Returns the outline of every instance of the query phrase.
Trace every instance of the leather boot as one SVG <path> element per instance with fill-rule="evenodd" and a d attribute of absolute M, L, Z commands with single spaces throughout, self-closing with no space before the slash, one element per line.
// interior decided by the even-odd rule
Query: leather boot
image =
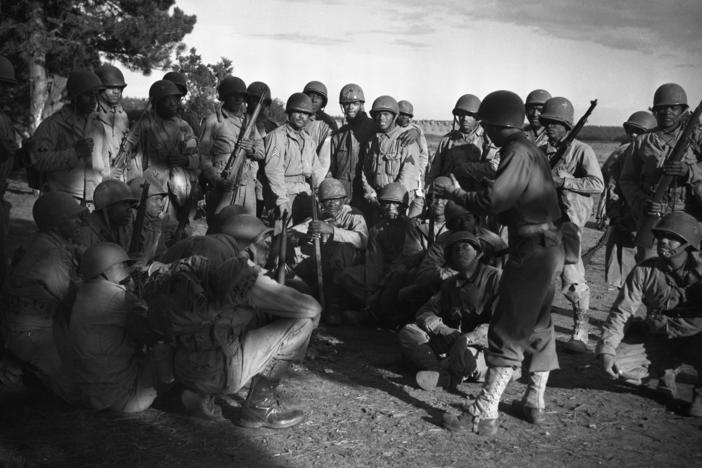
<path fill-rule="evenodd" d="M 536 372 L 530 372 L 527 377 L 527 388 L 520 404 L 522 413 L 526 421 L 538 425 L 543 423 L 545 404 L 544 397 L 546 386 L 550 372 L 548 371 L 540 371 Z"/>
<path fill-rule="evenodd" d="M 693 390 L 693 398 L 691 403 L 686 412 L 687 415 L 693 417 L 702 418 L 702 387 L 695 387 Z"/>
<path fill-rule="evenodd" d="M 240 417 L 236 422 L 237 425 L 249 428 L 258 428 L 263 427 L 275 429 L 281 429 L 291 427 L 296 425 L 303 421 L 305 417 L 304 413 L 298 409 L 288 409 L 281 407 L 273 394 L 275 389 L 279 385 L 279 380 L 271 379 L 262 375 L 258 375 L 252 378 L 248 394 L 241 411 Z"/>
<path fill-rule="evenodd" d="M 469 429 L 481 435 L 494 436 L 497 431 L 500 399 L 510 380 L 514 369 L 510 367 L 489 367 L 485 382 L 477 399 L 461 415 L 457 416 L 446 413 L 443 419 L 444 426 L 451 431 L 461 431 Z"/>
<path fill-rule="evenodd" d="M 571 290 L 566 293 L 566 297 L 572 302 L 574 315 L 574 326 L 570 340 L 564 345 L 564 349 L 568 352 L 581 354 L 588 351 L 589 335 L 589 309 L 590 295 L 589 288 L 578 290 L 579 284 L 571 286 Z"/>

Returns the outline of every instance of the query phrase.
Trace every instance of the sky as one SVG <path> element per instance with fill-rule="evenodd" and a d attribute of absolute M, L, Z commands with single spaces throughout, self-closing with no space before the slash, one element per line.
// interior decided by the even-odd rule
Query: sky
<path fill-rule="evenodd" d="M 416 119 L 450 120 L 452 107 L 462 94 L 473 93 L 481 99 L 491 91 L 508 88 L 523 97 L 536 87 L 546 89 L 554 96 L 565 96 L 573 102 L 577 119 L 596 97 L 599 103 L 588 123 L 599 125 L 620 125 L 631 113 L 651 107 L 653 93 L 660 84 L 673 81 L 685 87 L 692 108 L 702 99 L 702 0 L 398 0 L 390 3 L 373 0 L 176 0 L 177 7 L 198 17 L 193 31 L 182 40 L 190 47 L 195 47 L 206 63 L 216 63 L 222 56 L 233 60 L 234 74 L 246 82 L 263 81 L 270 85 L 273 95 L 284 100 L 312 80 L 323 81 L 329 90 L 328 114 L 339 115 L 338 92 L 345 83 L 357 83 L 364 89 L 367 111 L 376 97 L 386 94 L 413 102 Z M 124 95 L 144 97 L 161 72 L 156 71 L 149 77 L 130 72 L 126 74 L 128 85 Z"/>

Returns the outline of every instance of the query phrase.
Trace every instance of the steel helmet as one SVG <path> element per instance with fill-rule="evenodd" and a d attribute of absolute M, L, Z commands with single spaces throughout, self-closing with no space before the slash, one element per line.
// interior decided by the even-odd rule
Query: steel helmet
<path fill-rule="evenodd" d="M 685 240 L 693 250 L 699 250 L 701 237 L 700 228 L 696 219 L 689 214 L 681 211 L 674 211 L 662 217 L 651 231 L 656 235 L 670 233 Z"/>
<path fill-rule="evenodd" d="M 262 95 L 264 98 L 264 104 L 270 104 L 271 100 L 271 92 L 269 87 L 265 82 L 255 81 L 250 83 L 246 91 L 249 96 L 261 97 Z"/>
<path fill-rule="evenodd" d="M 539 119 L 542 124 L 546 121 L 554 121 L 564 124 L 567 128 L 572 128 L 574 117 L 574 111 L 572 103 L 567 99 L 563 97 L 554 97 L 545 102 Z"/>
<path fill-rule="evenodd" d="M 101 242 L 90 247 L 85 251 L 81 259 L 79 270 L 82 277 L 86 280 L 93 278 L 105 272 L 111 267 L 120 263 L 132 261 L 124 249 L 120 246 L 111 242 Z"/>
<path fill-rule="evenodd" d="M 398 105 L 399 113 L 405 114 L 410 116 L 411 118 L 414 115 L 412 103 L 406 100 L 402 100 L 398 102 Z"/>
<path fill-rule="evenodd" d="M 313 114 L 313 105 L 310 97 L 303 93 L 293 93 L 288 99 L 286 105 L 286 113 L 290 113 L 295 111 L 299 112 L 303 112 L 309 114 Z"/>
<path fill-rule="evenodd" d="M 225 97 L 237 94 L 247 94 L 247 88 L 243 80 L 238 77 L 230 76 L 226 76 L 220 83 L 217 88 L 220 100 L 225 98 Z"/>
<path fill-rule="evenodd" d="M 94 191 L 93 198 L 95 206 L 95 210 L 100 210 L 105 208 L 112 204 L 124 201 L 136 202 L 139 199 L 134 196 L 130 187 L 125 183 L 121 181 L 113 179 L 108 179 L 98 184 Z"/>
<path fill-rule="evenodd" d="M 460 242 L 467 242 L 471 244 L 478 252 L 482 251 L 482 246 L 479 239 L 472 233 L 468 231 L 457 231 L 452 233 L 446 238 L 445 243 L 445 248 L 444 252 L 445 258 L 449 262 L 452 250 L 452 246 Z"/>
<path fill-rule="evenodd" d="M 633 113 L 623 125 L 625 129 L 628 127 L 632 127 L 633 129 L 637 129 L 644 133 L 648 132 L 652 130 L 657 126 L 657 122 L 654 116 L 650 112 L 646 111 L 638 111 Z"/>
<path fill-rule="evenodd" d="M 465 112 L 469 114 L 477 114 L 481 103 L 480 99 L 476 96 L 471 94 L 465 94 L 460 97 L 457 101 L 455 106 L 452 112 L 454 115 L 460 112 Z"/>
<path fill-rule="evenodd" d="M 149 90 L 149 97 L 153 103 L 157 102 L 161 99 L 168 96 L 182 96 L 182 93 L 179 89 L 176 84 L 171 81 L 165 80 L 159 80 L 152 84 Z"/>
<path fill-rule="evenodd" d="M 10 60 L 3 56 L 0 56 L 0 82 L 10 84 L 17 84 L 14 68 Z"/>
<path fill-rule="evenodd" d="M 242 249 L 256 242 L 269 233 L 273 233 L 273 228 L 266 226 L 260 219 L 253 215 L 249 214 L 237 214 L 223 220 L 221 226 L 221 232 L 234 238 Z"/>
<path fill-rule="evenodd" d="M 78 70 L 70 73 L 66 83 L 66 88 L 69 98 L 73 99 L 80 95 L 87 93 L 96 92 L 104 88 L 103 84 L 97 74 L 86 70 Z"/>
<path fill-rule="evenodd" d="M 86 207 L 82 206 L 71 196 L 64 192 L 55 191 L 42 194 L 33 205 L 32 212 L 34 220 L 40 232 L 48 232 L 60 224 L 65 219 L 77 216 L 87 211 Z"/>
<path fill-rule="evenodd" d="M 303 90 L 303 93 L 308 94 L 312 92 L 316 93 L 322 96 L 324 99 L 322 107 L 325 107 L 328 101 L 328 92 L 326 86 L 322 83 L 318 81 L 311 81 L 306 84 Z"/>
<path fill-rule="evenodd" d="M 340 181 L 336 179 L 332 178 L 325 178 L 320 184 L 318 188 L 318 194 L 320 201 L 324 201 L 329 199 L 333 199 L 344 198 L 347 196 L 346 190 L 344 184 Z"/>
<path fill-rule="evenodd" d="M 675 83 L 666 83 L 662 85 L 655 91 L 653 101 L 653 109 L 660 106 L 682 105 L 688 107 L 686 91 L 681 86 Z"/>
<path fill-rule="evenodd" d="M 409 202 L 409 198 L 407 189 L 399 182 L 392 182 L 383 187 L 380 191 L 378 198 L 379 201 L 394 202 L 399 203 L 406 206 Z"/>
<path fill-rule="evenodd" d="M 358 84 L 350 83 L 343 86 L 340 92 L 339 99 L 339 103 L 341 104 L 359 101 L 360 102 L 364 103 L 365 99 L 364 94 L 362 89 Z"/>
<path fill-rule="evenodd" d="M 525 109 L 524 104 L 519 96 L 511 91 L 499 90 L 488 94 L 482 101 L 479 108 L 477 118 L 486 124 L 503 127 L 517 128 L 521 129 L 524 123 L 525 113 Z"/>
<path fill-rule="evenodd" d="M 140 200 L 144 184 L 147 179 L 149 182 L 149 187 L 147 196 L 162 195 L 169 193 L 167 189 L 158 179 L 147 176 L 139 176 L 132 179 L 127 183 L 133 195 L 136 199 Z"/>
<path fill-rule="evenodd" d="M 169 191 L 174 197 L 177 204 L 181 207 L 183 207 L 191 194 L 192 188 L 192 183 L 185 169 L 181 167 L 174 167 L 169 170 L 169 178 L 167 184 Z"/>
<path fill-rule="evenodd" d="M 378 112 L 385 111 L 391 112 L 396 116 L 399 112 L 399 106 L 396 100 L 392 97 L 387 95 L 383 95 L 375 99 L 372 105 L 371 114 Z"/>
<path fill-rule="evenodd" d="M 113 66 L 109 64 L 103 64 L 94 71 L 101 80 L 104 87 L 118 87 L 123 88 L 127 86 L 125 82 L 123 74 L 118 68 Z"/>
<path fill-rule="evenodd" d="M 169 81 L 175 84 L 180 91 L 183 96 L 187 94 L 188 90 L 187 84 L 187 80 L 184 74 L 180 72 L 172 71 L 165 74 L 162 79 L 163 80 Z"/>
<path fill-rule="evenodd" d="M 535 89 L 528 94 L 526 98 L 525 106 L 538 105 L 544 105 L 548 100 L 552 98 L 551 94 L 547 91 L 543 89 Z"/>

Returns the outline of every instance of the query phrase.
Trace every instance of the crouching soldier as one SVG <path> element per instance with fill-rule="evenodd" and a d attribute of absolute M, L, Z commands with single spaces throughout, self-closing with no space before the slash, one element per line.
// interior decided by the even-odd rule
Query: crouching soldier
<path fill-rule="evenodd" d="M 321 307 L 313 298 L 282 285 L 263 275 L 260 266 L 265 265 L 270 250 L 271 230 L 253 216 L 239 215 L 232 218 L 225 228 L 241 247 L 240 254 L 215 265 L 201 264 L 200 268 L 176 271 L 166 279 L 156 279 L 161 285 L 157 293 L 147 298 L 151 312 L 168 318 L 169 334 L 175 338 L 175 376 L 187 388 L 182 397 L 183 405 L 195 415 L 208 418 L 219 418 L 221 409 L 213 403 L 216 396 L 235 393 L 250 382 L 248 394 L 236 424 L 247 427 L 287 428 L 300 423 L 305 417 L 300 409 L 287 409 L 278 405 L 274 392 L 290 363 L 304 358 L 312 331 L 318 322 Z"/>
<path fill-rule="evenodd" d="M 110 242 L 118 244 L 124 249 L 128 249 L 131 241 L 134 217 L 134 210 L 138 201 L 127 184 L 118 180 L 110 179 L 100 183 L 95 189 L 94 196 L 95 210 L 88 216 L 86 225 L 82 228 L 79 243 L 86 248 L 101 242 Z"/>
<path fill-rule="evenodd" d="M 697 221 L 691 215 L 681 212 L 672 212 L 661 219 L 652 230 L 657 240 L 657 257 L 650 258 L 638 264 L 631 272 L 612 307 L 603 327 L 602 335 L 596 350 L 605 371 L 612 378 L 620 378 L 630 383 L 639 384 L 651 374 L 659 374 L 659 389 L 673 398 L 677 397 L 675 378 L 681 364 L 685 362 L 694 366 L 698 376 L 688 414 L 697 417 L 702 417 L 702 360 L 700 353 L 702 346 L 702 262 L 699 253 L 701 235 Z M 634 315 L 645 304 L 646 321 L 653 332 L 635 340 L 630 336 L 625 337 L 625 326 Z"/>
<path fill-rule="evenodd" d="M 480 263 L 481 243 L 476 236 L 466 231 L 451 233 L 446 242 L 446 257 L 448 264 L 459 273 L 442 283 L 440 291 L 435 295 L 418 311 L 416 322 L 403 327 L 397 335 L 403 354 L 420 369 L 416 376 L 417 385 L 426 390 L 433 390 L 436 386 L 455 387 L 465 378 L 483 382 L 487 370 L 483 350 L 488 347 L 487 336 L 488 326 L 496 300 L 500 275 L 500 269 Z"/>
<path fill-rule="evenodd" d="M 69 375 L 78 388 L 81 402 L 88 407 L 98 410 L 108 409 L 124 412 L 138 412 L 148 409 L 156 398 L 156 367 L 154 361 L 140 353 L 141 344 L 128 327 L 130 311 L 141 302 L 133 292 L 134 284 L 131 280 L 129 269 L 130 260 L 125 250 L 116 244 L 107 242 L 94 245 L 85 252 L 81 260 L 80 271 L 84 281 L 78 289 L 70 314 L 58 315 L 54 325 L 59 353 Z"/>

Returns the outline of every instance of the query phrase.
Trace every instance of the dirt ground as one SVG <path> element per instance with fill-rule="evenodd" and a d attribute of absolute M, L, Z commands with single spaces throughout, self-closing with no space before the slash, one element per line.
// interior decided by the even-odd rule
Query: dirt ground
<path fill-rule="evenodd" d="M 427 392 L 415 387 L 412 373 L 401 361 L 394 332 L 343 327 L 319 329 L 314 336 L 308 359 L 294 369 L 281 394 L 307 410 L 308 418 L 299 428 L 283 431 L 241 429 L 233 424 L 246 392 L 221 401 L 227 421 L 209 422 L 187 417 L 179 408 L 177 392 L 168 393 L 158 399 L 154 408 L 138 415 L 124 415 L 70 407 L 31 384 L 0 388 L 0 466 L 135 467 L 172 466 L 312 467 L 383 466 L 421 467 L 500 466 L 702 466 L 702 420 L 681 416 L 682 401 L 667 405 L 650 389 L 634 389 L 609 381 L 601 373 L 593 355 L 569 355 L 559 350 L 561 370 L 552 373 L 546 396 L 548 422 L 539 428 L 514 417 L 509 401 L 520 398 L 526 386 L 518 382 L 509 385 L 501 405 L 500 432 L 493 440 L 469 434 L 451 434 L 440 426 L 444 411 L 456 411 L 469 399 L 478 395 L 479 384 L 462 384 L 457 395 L 443 391 Z M 21 181 L 13 181 L 8 198 L 13 205 L 11 231 L 12 245 L 19 245 L 34 228 L 31 218 L 32 195 Z M 601 323 L 616 294 L 604 285 L 603 248 L 594 255 L 587 271 L 592 290 L 592 309 L 595 325 Z M 552 311 L 559 340 L 565 340 L 571 325 L 571 314 L 564 298 L 558 297 Z M 690 372 L 681 374 L 682 399 L 690 401 L 693 377 Z M 595 244 L 602 232 L 588 228 L 585 233 L 585 249 Z M 612 150 L 612 144 L 593 145 L 601 158 Z M 593 346 L 598 333 L 594 330 L 590 340 Z"/>

